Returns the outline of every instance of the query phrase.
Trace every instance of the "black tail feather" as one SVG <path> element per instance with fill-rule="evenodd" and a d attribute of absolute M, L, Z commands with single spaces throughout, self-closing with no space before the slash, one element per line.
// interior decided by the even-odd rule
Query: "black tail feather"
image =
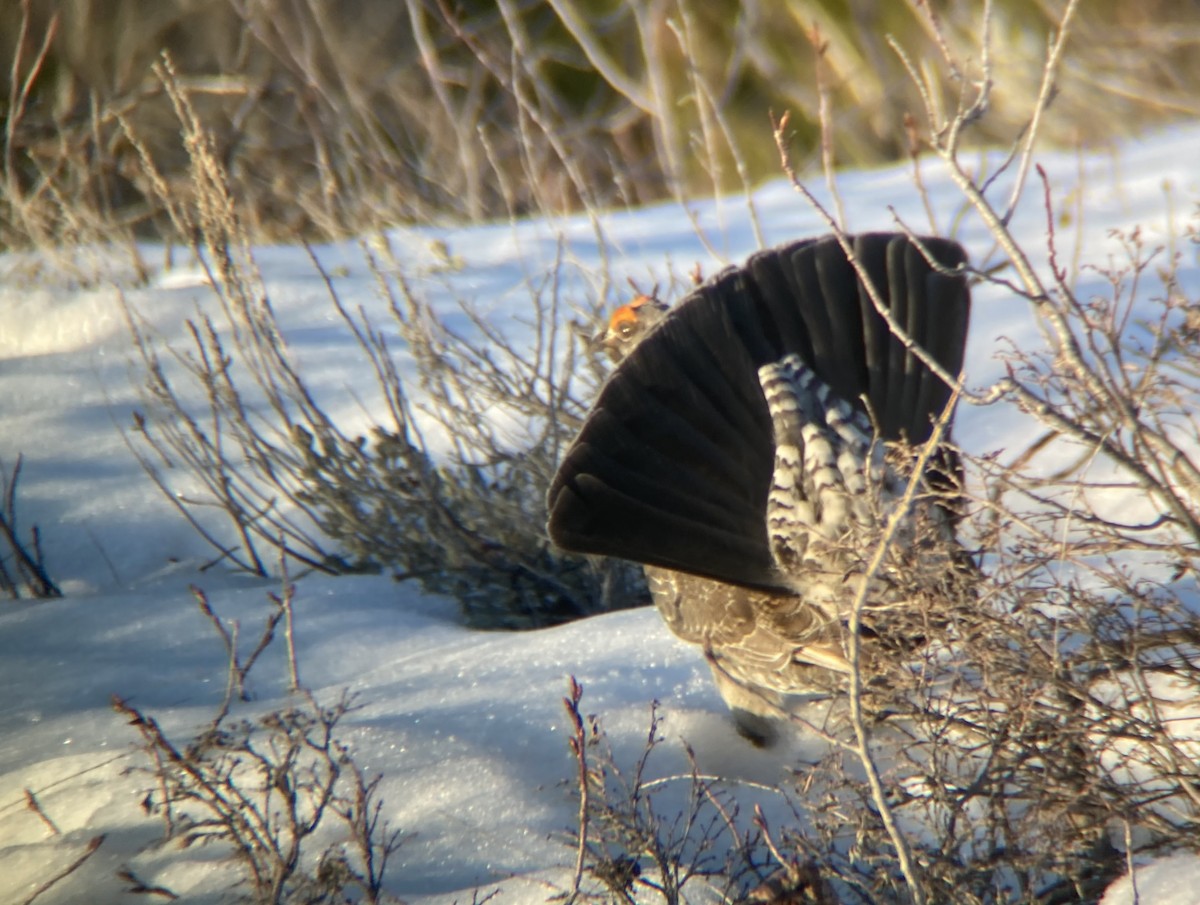
<path fill-rule="evenodd" d="M 765 508 L 774 462 L 773 432 L 757 368 L 797 352 L 836 395 L 873 418 L 884 440 L 924 441 L 952 391 L 894 335 L 874 305 L 836 239 L 805 240 L 755 255 L 742 267 L 725 270 L 684 299 L 611 375 L 549 491 L 551 539 L 565 549 L 616 556 L 753 587 L 785 588 L 768 549 Z M 965 278 L 932 268 L 919 247 L 902 235 L 868 234 L 853 238 L 854 253 L 896 322 L 952 376 L 961 369 L 969 305 Z M 952 269 L 966 260 L 957 243 L 925 238 L 921 243 L 941 268 Z"/>

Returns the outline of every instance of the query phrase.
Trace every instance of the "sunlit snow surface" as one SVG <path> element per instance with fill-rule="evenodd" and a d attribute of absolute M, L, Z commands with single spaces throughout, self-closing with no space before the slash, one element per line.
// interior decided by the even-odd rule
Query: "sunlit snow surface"
<path fill-rule="evenodd" d="M 272 585 L 199 568 L 211 554 L 142 474 L 120 437 L 138 400 L 130 381 L 132 353 L 114 288 L 79 288 L 49 268 L 30 278 L 27 258 L 0 256 L 0 401 L 4 417 L 0 457 L 9 468 L 24 454 L 19 514 L 25 527 L 38 523 L 51 572 L 69 594 L 63 601 L 0 604 L 0 900 L 18 902 L 80 855 L 90 838 L 105 835 L 95 856 L 36 900 L 40 903 L 145 902 L 114 875 L 123 866 L 193 902 L 218 902 L 230 895 L 231 869 L 217 849 L 160 847 L 161 825 L 140 810 L 147 777 L 125 772 L 143 760 L 130 749 L 136 735 L 109 710 L 110 694 L 121 695 L 181 736 L 209 718 L 223 691 L 225 656 L 216 634 L 194 605 L 188 584 L 204 588 L 221 616 L 241 620 L 245 639 L 256 635 Z M 411 834 L 389 867 L 389 890 L 411 903 L 464 901 L 499 888 L 501 903 L 541 903 L 568 882 L 574 857 L 567 838 L 575 813 L 563 696 L 569 674 L 585 685 L 584 711 L 601 714 L 619 756 L 636 757 L 646 736 L 651 700 L 661 701 L 668 743 L 656 772 L 685 770 L 678 739 L 691 743 L 702 770 L 732 778 L 774 782 L 803 754 L 803 737 L 770 754 L 752 750 L 734 734 L 699 653 L 673 639 L 652 610 L 631 611 L 527 634 L 479 633 L 459 626 L 454 605 L 381 578 L 308 578 L 300 580 L 297 597 L 300 676 L 325 701 L 349 687 L 360 704 L 342 728 L 366 772 L 383 774 L 384 811 L 392 825 Z M 743 198 L 690 206 L 715 256 L 679 206 L 666 205 L 604 217 L 605 256 L 587 219 L 394 233 L 391 242 L 414 284 L 453 320 L 460 299 L 474 302 L 519 341 L 530 290 L 561 254 L 565 295 L 582 301 L 599 290 L 604 259 L 612 264 L 611 301 L 621 297 L 626 279 L 676 288 L 698 262 L 706 275 L 743 258 L 758 247 Z M 1065 256 L 1103 265 L 1115 251 L 1108 230 L 1139 227 L 1150 246 L 1180 235 L 1200 196 L 1200 129 L 1191 127 L 1093 154 L 1041 154 L 1055 205 L 1071 212 L 1071 222 L 1059 221 Z M 302 248 L 272 247 L 257 251 L 270 295 L 303 372 L 338 418 L 367 421 L 373 393 L 371 376 L 329 303 L 324 285 Z M 905 168 L 844 174 L 840 187 L 852 230 L 893 228 L 892 208 L 919 232 L 930 229 Z M 1020 342 L 1035 330 L 1022 302 L 990 288 L 976 292 L 968 360 L 969 383 L 982 386 L 1002 373 L 995 354 L 1004 336 Z M 213 304 L 201 271 L 180 265 L 153 273 L 149 288 L 125 288 L 128 298 L 169 341 L 181 341 L 183 319 Z M 782 181 L 764 187 L 754 198 L 767 245 L 827 231 L 820 217 Z M 1016 413 L 962 407 L 956 429 L 957 441 L 974 453 L 1016 447 L 1037 431 Z M 1139 870 L 1136 900 L 1144 905 L 1184 905 L 1198 900 L 1200 863 L 1178 855 Z M 345 303 L 378 308 L 374 282 L 357 244 L 316 249 Z M 1029 184 L 1013 226 L 1027 248 L 1042 249 L 1046 226 L 1040 183 Z M 956 221 L 962 202 L 932 161 L 923 174 L 941 231 Z M 256 708 L 282 707 L 284 667 L 276 652 L 251 678 Z M 978 264 L 993 252 L 984 229 L 968 215 L 955 232 Z M 1182 280 L 1192 298 L 1200 293 L 1195 246 L 1182 243 Z M 1110 888 L 1105 905 L 1135 902 L 1128 877 Z M 25 805 L 29 788 L 62 832 L 57 836 Z M 444 268 L 433 242 L 441 241 L 462 267 Z M 1079 278 L 1081 295 L 1104 285 L 1086 269 Z M 150 264 L 166 259 L 161 249 L 145 248 Z M 1003 198 L 1012 183 L 1001 178 L 992 192 Z"/>

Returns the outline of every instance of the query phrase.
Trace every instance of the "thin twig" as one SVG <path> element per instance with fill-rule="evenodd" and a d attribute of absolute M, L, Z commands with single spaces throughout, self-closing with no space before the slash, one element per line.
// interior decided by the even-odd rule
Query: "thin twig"
<path fill-rule="evenodd" d="M 582 697 L 582 688 L 572 675 L 568 680 L 568 696 L 563 699 L 563 704 L 573 728 L 573 735 L 567 740 L 578 767 L 577 783 L 579 787 L 578 836 L 572 888 L 571 901 L 579 897 L 583 891 L 581 887 L 588 842 L 588 835 L 590 796 L 590 779 L 587 761 L 587 740 L 583 720 L 578 707 Z"/>
<path fill-rule="evenodd" d="M 1043 116 L 1053 99 L 1062 58 L 1070 32 L 1071 23 L 1079 0 L 1068 0 L 1060 17 L 1057 36 L 1051 45 L 1043 69 L 1041 83 L 1029 125 L 1026 131 L 1025 146 L 1019 157 L 1018 172 L 1001 222 L 1006 225 L 1010 222 L 1022 193 L 1032 160 L 1034 144 L 1039 134 Z"/>
<path fill-rule="evenodd" d="M 29 896 L 21 900 L 20 905 L 32 905 L 39 897 L 65 878 L 80 868 L 99 848 L 106 838 L 105 833 L 94 837 L 89 841 L 82 854 L 78 857 L 65 868 L 37 887 Z"/>
<path fill-rule="evenodd" d="M 46 825 L 50 830 L 53 835 L 61 835 L 61 831 L 45 811 L 32 789 L 26 788 L 24 791 L 26 803 L 29 810 L 35 813 Z"/>

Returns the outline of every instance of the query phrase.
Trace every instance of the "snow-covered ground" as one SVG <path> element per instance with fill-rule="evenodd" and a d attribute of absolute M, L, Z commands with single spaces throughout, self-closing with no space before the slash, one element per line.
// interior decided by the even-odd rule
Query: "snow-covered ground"
<path fill-rule="evenodd" d="M 240 620 L 244 638 L 256 637 L 275 585 L 213 570 L 197 571 L 211 553 L 144 476 L 120 436 L 139 400 L 131 382 L 131 344 L 112 285 L 81 288 L 45 269 L 30 281 L 25 258 L 0 256 L 0 458 L 9 468 L 24 454 L 19 513 L 25 527 L 38 523 L 51 573 L 68 595 L 59 601 L 0 603 L 0 901 L 21 902 L 103 835 L 95 856 L 35 900 L 39 903 L 146 902 L 115 875 L 122 866 L 191 902 L 217 902 L 230 893 L 231 867 L 214 849 L 160 846 L 162 826 L 139 807 L 147 786 L 134 732 L 109 709 L 110 695 L 119 694 L 180 736 L 208 720 L 224 689 L 226 655 L 213 628 L 196 608 L 188 585 L 201 586 L 222 618 Z M 381 773 L 385 817 L 408 834 L 389 867 L 387 888 L 409 903 L 463 902 L 498 889 L 500 903 L 541 903 L 568 883 L 575 858 L 567 836 L 575 816 L 568 724 L 561 701 L 570 674 L 585 686 L 584 712 L 601 714 L 619 756 L 636 757 L 646 736 L 652 699 L 661 702 L 668 745 L 655 769 L 662 775 L 686 769 L 677 739 L 689 742 L 703 771 L 737 780 L 778 781 L 806 743 L 803 737 L 770 753 L 752 749 L 735 735 L 699 653 L 674 639 L 651 610 L 629 611 L 520 635 L 468 631 L 457 622 L 455 605 L 383 578 L 309 578 L 297 583 L 297 638 L 301 678 L 325 701 L 349 687 L 361 706 L 343 722 L 343 736 L 367 773 Z M 519 338 L 529 279 L 546 272 L 564 240 L 568 293 L 588 293 L 603 262 L 592 224 L 583 219 L 395 232 L 391 240 L 422 290 L 452 318 L 458 298 L 481 304 Z M 1107 231 L 1138 226 L 1151 246 L 1179 234 L 1200 196 L 1200 128 L 1190 127 L 1087 155 L 1041 154 L 1057 203 L 1083 213 L 1059 224 L 1086 261 L 1104 263 L 1115 249 Z M 610 215 L 602 223 L 618 288 L 626 277 L 667 286 L 699 262 L 706 275 L 756 250 L 744 200 L 695 203 L 690 210 L 720 258 L 704 248 L 689 217 L 675 204 Z M 273 302 L 304 375 L 343 417 L 353 418 L 374 384 L 303 249 L 272 246 L 256 253 Z M 918 231 L 929 228 L 905 167 L 843 174 L 841 190 L 852 230 L 892 228 L 892 207 Z M 1023 303 L 989 288 L 976 293 L 968 360 L 969 382 L 984 386 L 1001 372 L 995 353 L 1001 337 L 1026 338 L 1034 328 Z M 198 272 L 182 266 L 153 273 L 149 288 L 126 288 L 127 296 L 169 342 L 183 339 L 183 320 L 212 299 Z M 1128 877 L 1110 888 L 1105 905 L 1187 905 L 1198 900 L 1200 862 L 1175 856 L 1139 871 L 1136 896 Z M 765 186 L 754 197 L 767 244 L 827 231 L 819 217 L 783 181 Z M 1015 447 L 1036 430 L 1016 414 L 961 408 L 956 429 L 958 443 L 975 452 Z M 347 303 L 374 305 L 374 282 L 355 244 L 317 250 Z M 284 665 L 276 650 L 252 673 L 253 708 L 264 712 L 286 703 Z M 1040 248 L 1046 228 L 1040 186 L 1032 185 L 1013 224 L 1028 248 Z M 932 164 L 923 173 L 941 229 L 955 219 L 962 202 Z M 978 264 L 992 252 L 983 227 L 967 216 L 955 233 Z M 1181 275 L 1192 298 L 1200 295 L 1196 248 L 1188 246 Z M 55 835 L 26 802 L 29 789 L 61 832 Z M 440 269 L 434 243 L 441 241 L 462 267 Z M 146 248 L 147 261 L 163 261 L 161 249 Z"/>

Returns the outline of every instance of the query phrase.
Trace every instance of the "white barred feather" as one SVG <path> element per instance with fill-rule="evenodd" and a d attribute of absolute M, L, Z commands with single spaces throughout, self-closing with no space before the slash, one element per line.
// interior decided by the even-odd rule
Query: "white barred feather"
<path fill-rule="evenodd" d="M 802 563 L 810 576 L 836 574 L 842 567 L 831 556 L 829 549 L 853 530 L 869 527 L 875 519 L 867 489 L 886 472 L 882 446 L 874 442 L 869 421 L 831 391 L 795 353 L 759 369 L 759 377 L 773 425 L 776 450 L 772 485 L 768 495 L 767 520 L 769 542 L 777 565 L 784 574 L 797 575 Z"/>

